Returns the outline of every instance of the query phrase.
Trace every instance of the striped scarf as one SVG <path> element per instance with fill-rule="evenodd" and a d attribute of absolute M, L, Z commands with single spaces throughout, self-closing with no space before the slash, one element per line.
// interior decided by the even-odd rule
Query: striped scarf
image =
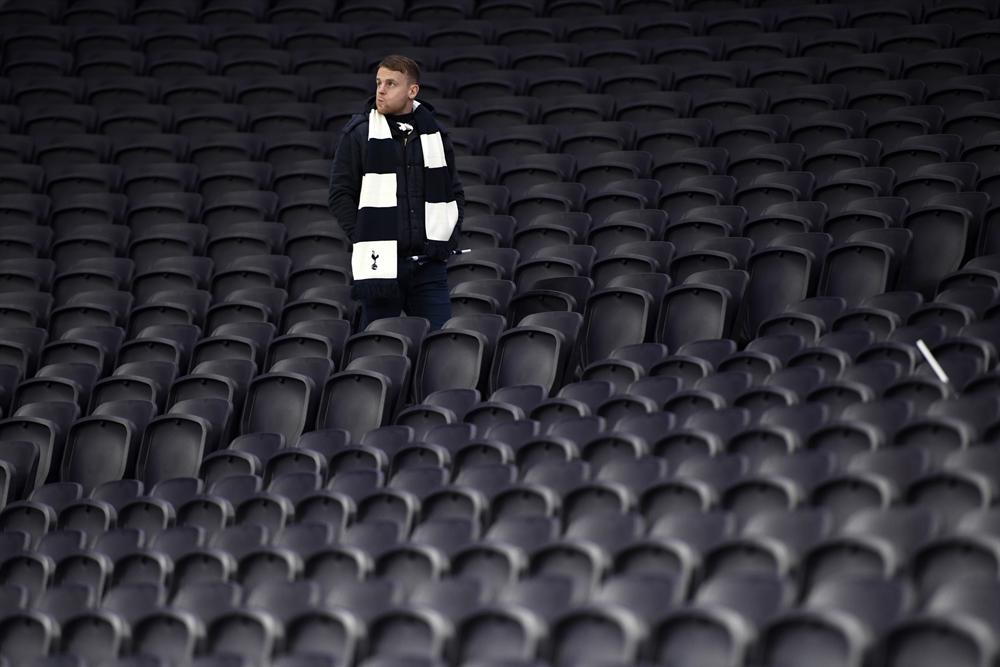
<path fill-rule="evenodd" d="M 355 241 L 353 245 L 352 264 L 354 280 L 352 298 L 388 298 L 398 295 L 397 274 L 397 191 L 403 185 L 397 182 L 397 167 L 396 148 L 387 119 L 374 108 L 370 111 L 365 166 L 359 201 Z M 419 137 L 424 166 L 424 221 L 427 243 L 426 254 L 433 259 L 446 260 L 448 244 L 458 219 L 458 209 L 452 188 L 450 173 L 440 132 L 431 112 L 414 101 L 414 124 Z"/>

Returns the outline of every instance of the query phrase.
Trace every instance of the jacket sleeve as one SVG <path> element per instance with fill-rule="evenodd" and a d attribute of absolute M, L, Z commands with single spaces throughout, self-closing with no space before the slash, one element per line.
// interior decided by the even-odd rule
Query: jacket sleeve
<path fill-rule="evenodd" d="M 353 241 L 357 218 L 357 212 L 363 173 L 361 154 L 361 146 L 356 132 L 349 131 L 344 133 L 335 152 L 331 172 L 328 204 L 330 210 L 337 218 L 339 225 L 348 237 Z"/>
<path fill-rule="evenodd" d="M 458 209 L 458 220 L 449 241 L 449 250 L 455 250 L 458 246 L 458 240 L 464 219 L 464 213 L 465 201 L 464 188 L 458 173 L 453 144 L 450 137 L 450 133 L 446 131 L 442 131 L 446 162 L 449 168 L 452 182 L 453 195 L 455 199 Z"/>

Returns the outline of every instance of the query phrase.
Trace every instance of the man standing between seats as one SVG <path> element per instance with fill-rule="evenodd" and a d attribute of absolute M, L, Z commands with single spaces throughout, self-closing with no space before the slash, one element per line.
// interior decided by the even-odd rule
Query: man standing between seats
<path fill-rule="evenodd" d="M 456 169 L 453 147 L 448 133 L 434 118 L 432 105 L 416 101 L 420 78 L 419 66 L 409 58 L 392 54 L 380 63 L 376 76 L 377 94 L 367 102 L 364 113 L 353 116 L 344 128 L 333 162 L 328 206 L 353 244 L 352 265 L 354 280 L 351 296 L 361 303 L 364 326 L 377 319 L 398 316 L 404 310 L 408 315 L 428 318 L 432 330 L 440 329 L 451 313 L 445 261 L 456 247 L 464 209 L 464 191 Z"/>

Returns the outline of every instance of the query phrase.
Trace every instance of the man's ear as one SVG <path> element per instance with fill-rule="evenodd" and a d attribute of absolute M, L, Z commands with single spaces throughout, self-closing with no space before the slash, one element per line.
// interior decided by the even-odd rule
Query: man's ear
<path fill-rule="evenodd" d="M 419 84 L 411 84 L 408 94 L 408 99 L 413 100 L 417 96 L 419 89 Z"/>

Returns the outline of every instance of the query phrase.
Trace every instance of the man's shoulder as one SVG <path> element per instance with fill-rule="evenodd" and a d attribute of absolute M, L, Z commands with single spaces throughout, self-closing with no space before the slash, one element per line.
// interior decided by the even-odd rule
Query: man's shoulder
<path fill-rule="evenodd" d="M 353 132 L 357 132 L 368 124 L 368 117 L 366 114 L 358 113 L 351 117 L 342 129 L 342 133 L 346 135 Z"/>
<path fill-rule="evenodd" d="M 346 156 L 349 155 L 357 155 L 360 148 L 366 141 L 368 130 L 368 119 L 366 115 L 362 114 L 354 114 L 341 129 L 338 135 L 337 142 L 337 154 Z"/>
<path fill-rule="evenodd" d="M 439 119 L 435 117 L 435 123 L 438 130 L 442 136 L 450 137 L 450 129 L 443 124 Z"/>

